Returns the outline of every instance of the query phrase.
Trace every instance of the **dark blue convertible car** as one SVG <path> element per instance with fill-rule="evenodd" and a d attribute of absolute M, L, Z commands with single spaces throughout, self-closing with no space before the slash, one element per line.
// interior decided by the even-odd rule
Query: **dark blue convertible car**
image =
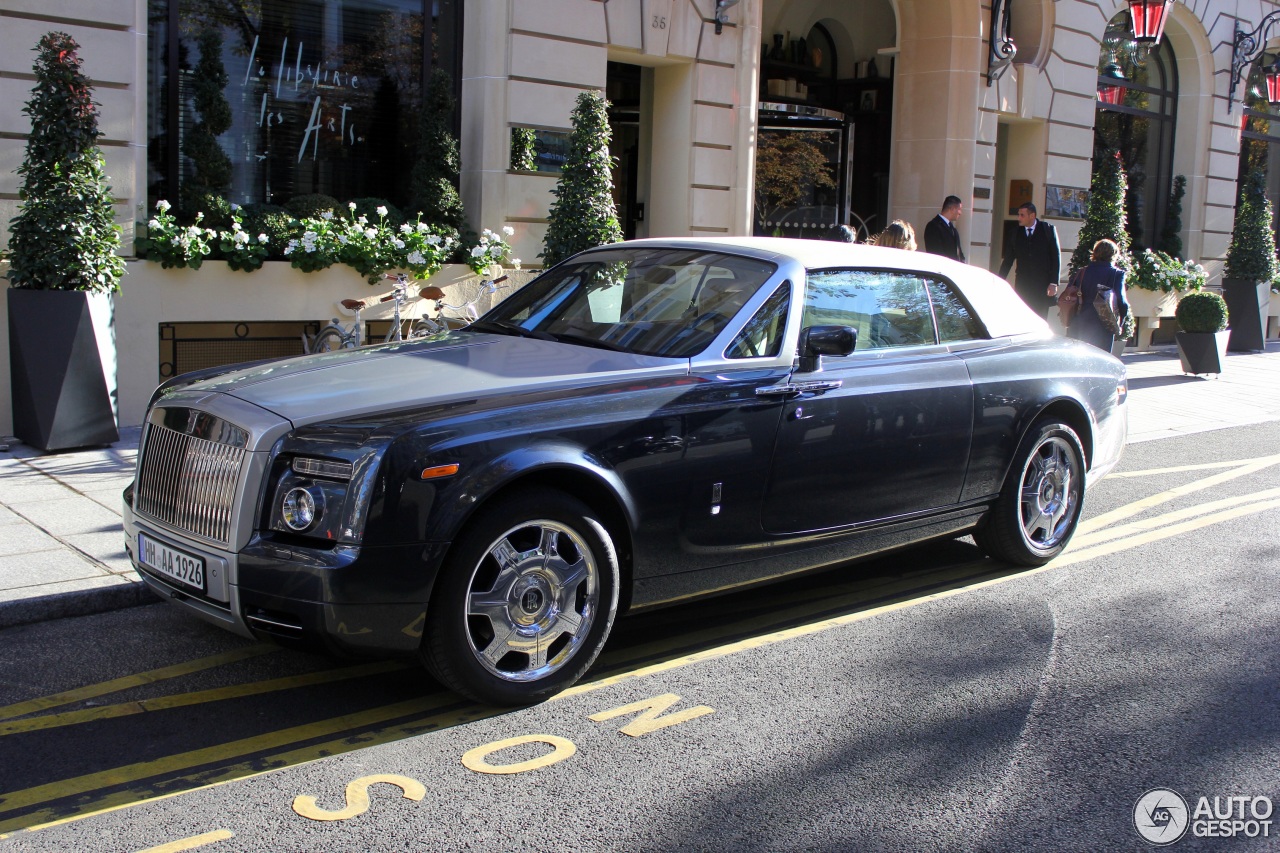
<path fill-rule="evenodd" d="M 1026 566 L 1045 564 L 1065 549 L 1080 518 L 1086 487 L 1118 463 L 1126 433 L 1124 368 L 1111 354 L 1053 335 L 1001 278 L 927 254 L 827 242 L 743 238 L 643 240 L 586 251 L 547 271 L 467 328 L 430 338 L 286 360 L 171 382 L 150 408 L 125 509 L 126 542 L 139 574 L 153 590 L 203 618 L 247 636 L 320 642 L 349 652 L 418 656 L 449 687 L 487 703 L 516 704 L 538 701 L 576 682 L 600 652 L 619 613 L 759 583 L 933 538 L 969 535 L 995 559 Z"/>

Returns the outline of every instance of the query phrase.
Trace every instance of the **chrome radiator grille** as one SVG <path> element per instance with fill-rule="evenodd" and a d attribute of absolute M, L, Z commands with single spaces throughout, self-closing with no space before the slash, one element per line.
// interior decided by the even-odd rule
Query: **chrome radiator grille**
<path fill-rule="evenodd" d="M 135 489 L 134 509 L 139 512 L 213 543 L 228 545 L 235 495 L 245 448 L 200 438 L 153 422 L 148 425 L 143 455 Z"/>

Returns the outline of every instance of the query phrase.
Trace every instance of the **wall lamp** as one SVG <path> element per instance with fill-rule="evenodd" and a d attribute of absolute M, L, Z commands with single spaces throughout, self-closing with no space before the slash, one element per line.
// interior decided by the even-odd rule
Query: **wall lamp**
<path fill-rule="evenodd" d="M 1255 30 L 1247 34 L 1237 22 L 1233 46 L 1232 65 L 1228 101 L 1228 112 L 1232 111 L 1235 92 L 1246 70 L 1260 53 L 1268 40 L 1271 28 L 1280 17 L 1280 10 L 1267 14 Z M 1273 104 L 1280 102 L 1274 98 L 1277 88 L 1280 83 L 1280 59 L 1267 74 L 1268 101 Z"/>
<path fill-rule="evenodd" d="M 1017 48 L 1010 34 L 1010 12 L 1011 0 L 992 0 L 989 34 L 989 47 L 987 83 L 988 88 L 1006 71 L 1016 55 Z"/>
<path fill-rule="evenodd" d="M 1159 44 L 1173 0 L 1128 0 L 1134 42 L 1153 48 Z"/>
<path fill-rule="evenodd" d="M 720 35 L 722 32 L 723 25 L 728 22 L 727 9 L 737 4 L 741 0 L 716 0 L 714 19 L 715 23 L 715 34 Z"/>
<path fill-rule="evenodd" d="M 1109 105 L 1118 105 L 1123 103 L 1126 88 L 1123 84 L 1128 82 L 1114 56 L 1099 76 L 1108 82 L 1099 85 L 1097 91 L 1098 100 Z"/>

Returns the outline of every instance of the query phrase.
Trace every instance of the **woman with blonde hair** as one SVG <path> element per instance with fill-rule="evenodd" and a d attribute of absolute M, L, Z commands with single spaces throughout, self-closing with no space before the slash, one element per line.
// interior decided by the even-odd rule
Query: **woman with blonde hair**
<path fill-rule="evenodd" d="M 917 247 L 914 230 L 912 225 L 902 220 L 895 220 L 875 237 L 873 243 L 878 246 L 914 251 Z"/>

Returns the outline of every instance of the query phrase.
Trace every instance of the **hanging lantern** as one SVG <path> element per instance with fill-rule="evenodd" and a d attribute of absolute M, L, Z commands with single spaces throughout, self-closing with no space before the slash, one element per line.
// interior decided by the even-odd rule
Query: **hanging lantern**
<path fill-rule="evenodd" d="M 1097 90 L 1098 100 L 1105 104 L 1116 105 L 1123 103 L 1126 87 L 1122 84 L 1127 82 L 1122 70 L 1113 56 L 1111 62 L 1105 67 L 1100 76 L 1105 82 L 1100 83 Z"/>
<path fill-rule="evenodd" d="M 1169 10 L 1174 0 L 1129 0 L 1130 15 L 1134 40 L 1141 44 L 1158 45 L 1161 38 Z"/>
<path fill-rule="evenodd" d="M 1280 55 L 1278 55 L 1274 63 L 1264 72 L 1267 94 L 1267 100 L 1272 105 L 1276 105 L 1280 104 Z"/>

